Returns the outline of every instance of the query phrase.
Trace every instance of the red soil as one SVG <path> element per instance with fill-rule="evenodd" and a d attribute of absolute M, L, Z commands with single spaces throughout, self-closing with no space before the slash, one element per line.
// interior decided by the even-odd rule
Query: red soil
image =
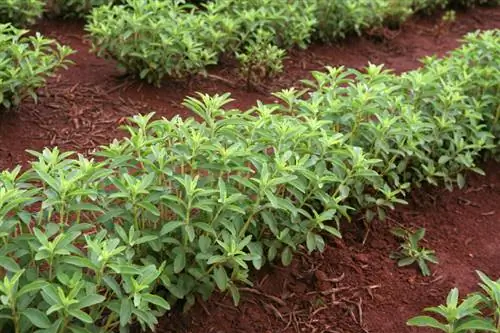
<path fill-rule="evenodd" d="M 405 327 L 405 321 L 424 307 L 441 303 L 452 286 L 459 286 L 464 292 L 474 289 L 477 280 L 473 270 L 478 269 L 497 279 L 500 274 L 500 236 L 498 229 L 500 218 L 500 175 L 498 163 L 491 162 L 485 165 L 487 177 L 472 176 L 467 189 L 450 193 L 439 189 L 416 190 L 409 206 L 399 208 L 383 223 L 374 223 L 363 247 L 364 230 L 355 223 L 348 225 L 342 241 L 330 239 L 325 253 L 298 254 L 292 265 L 286 268 L 273 266 L 255 274 L 255 287 L 243 293 L 241 306 L 235 309 L 228 295 L 216 295 L 207 303 L 200 302 L 186 316 L 174 311 L 162 320 L 161 332 L 344 332 L 397 333 L 418 331 Z M 213 77 L 195 80 L 189 85 L 167 82 L 161 88 L 156 88 L 121 77 L 113 62 L 100 59 L 89 53 L 88 43 L 84 40 L 83 22 L 45 21 L 33 28 L 70 46 L 79 52 L 71 58 L 77 63 L 67 71 L 60 71 L 42 91 L 38 104 L 27 101 L 14 113 L 0 114 L 0 169 L 28 163 L 29 157 L 24 150 L 56 146 L 84 153 L 123 135 L 116 127 L 125 117 L 154 110 L 161 116 L 169 118 L 175 115 L 187 116 L 188 112 L 180 104 L 183 98 L 196 92 L 215 93 L 232 92 L 235 107 L 246 108 L 254 104 L 257 99 L 270 100 L 269 92 L 299 84 L 299 80 L 309 77 L 310 70 L 320 70 L 326 65 L 362 68 L 369 62 L 385 65 L 399 73 L 419 67 L 419 57 L 435 54 L 441 55 L 458 46 L 458 39 L 466 33 L 478 29 L 500 28 L 500 8 L 490 9 L 479 8 L 458 13 L 456 22 L 448 29 L 440 31 L 436 29 L 440 16 L 413 19 L 397 31 L 378 31 L 366 37 L 353 37 L 335 45 L 312 45 L 308 50 L 295 50 L 290 53 L 283 75 L 253 92 L 246 91 L 243 81 L 237 81 L 236 68 L 229 62 L 209 70 Z M 390 226 L 427 227 L 426 246 L 436 251 L 441 263 L 432 267 L 433 277 L 422 278 L 414 268 L 398 269 L 388 255 L 399 245 L 389 232 Z"/>

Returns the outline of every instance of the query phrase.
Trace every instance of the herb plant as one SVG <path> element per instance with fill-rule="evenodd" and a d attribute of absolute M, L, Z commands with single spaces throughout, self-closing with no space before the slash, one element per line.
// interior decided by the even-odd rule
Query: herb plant
<path fill-rule="evenodd" d="M 25 97 L 31 97 L 36 100 L 36 89 L 42 87 L 45 83 L 46 77 L 50 76 L 57 68 L 65 68 L 70 62 L 67 58 L 73 51 L 66 46 L 62 46 L 54 41 L 45 38 L 39 34 L 32 36 L 24 36 L 28 31 L 18 29 L 9 24 L 0 24 L 0 46 L 3 51 L 0 54 L 0 73 L 1 77 L 0 86 L 0 109 L 8 109 L 18 105 Z"/>
<path fill-rule="evenodd" d="M 92 13 L 87 29 L 91 33 L 94 49 L 99 56 L 110 57 L 114 59 L 130 73 L 157 85 L 159 85 L 164 77 L 177 78 L 185 78 L 203 72 L 208 65 L 217 63 L 219 53 L 231 28 L 231 23 L 222 16 L 212 16 L 206 12 L 193 12 L 191 7 L 179 1 L 154 1 L 130 0 L 124 5 L 107 5 L 95 8 Z"/>
<path fill-rule="evenodd" d="M 446 305 L 441 305 L 437 307 L 430 307 L 423 310 L 435 314 L 441 317 L 444 321 L 439 321 L 433 317 L 427 316 L 418 316 L 411 319 L 406 323 L 410 326 L 417 326 L 434 328 L 446 333 L 490 332 L 500 333 L 500 280 L 495 281 L 491 279 L 482 272 L 476 271 L 482 282 L 480 285 L 483 291 L 469 295 L 459 304 L 458 300 L 459 292 L 457 288 L 452 289 L 448 295 Z"/>
<path fill-rule="evenodd" d="M 402 228 L 396 228 L 390 231 L 396 236 L 404 240 L 404 243 L 401 245 L 400 250 L 392 255 L 393 258 L 398 260 L 398 266 L 401 267 L 410 265 L 417 263 L 423 276 L 429 276 L 431 272 L 426 262 L 437 264 L 438 262 L 437 258 L 435 255 L 435 251 L 420 247 L 419 243 L 425 235 L 425 229 L 422 228 L 413 233 Z"/>
<path fill-rule="evenodd" d="M 253 84 L 259 83 L 266 79 L 268 79 L 283 71 L 283 62 L 285 55 L 285 50 L 281 49 L 275 45 L 272 44 L 272 38 L 269 33 L 263 30 L 259 30 L 256 35 L 255 40 L 251 40 L 241 53 L 237 53 L 236 57 L 240 64 L 240 73 L 246 80 L 248 88 Z"/>

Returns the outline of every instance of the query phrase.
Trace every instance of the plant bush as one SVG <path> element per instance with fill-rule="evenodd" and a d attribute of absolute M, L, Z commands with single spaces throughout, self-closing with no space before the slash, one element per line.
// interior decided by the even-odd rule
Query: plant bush
<path fill-rule="evenodd" d="M 382 219 L 386 208 L 400 202 L 412 183 L 444 181 L 450 186 L 456 182 L 463 186 L 463 171 L 475 168 L 474 161 L 483 151 L 494 147 L 492 129 L 497 127 L 499 100 L 497 64 L 500 56 L 500 37 L 497 31 L 470 35 L 467 44 L 444 60 L 428 59 L 424 68 L 399 77 L 372 65 L 365 73 L 339 68 L 315 74 L 309 91 L 285 90 L 275 94 L 282 102 L 277 104 L 259 104 L 247 111 L 227 109 L 228 95 L 187 98 L 184 104 L 202 120 L 174 118 L 153 121 L 151 115 L 133 117 L 127 127 L 129 137 L 101 148 L 95 155 L 96 160 L 48 149 L 41 153 L 31 152 L 38 158 L 25 173 L 18 168 L 0 173 L 0 265 L 3 269 L 0 287 L 0 327 L 2 331 L 29 332 L 39 329 L 55 332 L 108 332 L 114 330 L 128 331 L 132 322 L 151 328 L 170 305 L 181 299 L 190 307 L 198 294 L 206 299 L 214 290 L 229 291 L 236 304 L 239 300 L 238 285 L 251 283 L 249 273 L 251 267 L 258 269 L 268 261 L 279 260 L 286 265 L 291 262 L 293 252 L 303 244 L 310 251 L 323 249 L 328 235 L 340 238 L 340 222 L 353 212 L 368 209 L 367 220 L 377 213 Z"/>
<path fill-rule="evenodd" d="M 38 33 L 34 36 L 24 36 L 28 31 L 18 29 L 9 24 L 0 24 L 0 62 L 0 111 L 3 109 L 8 109 L 19 104 L 21 100 L 29 96 L 36 100 L 36 89 L 42 87 L 45 83 L 46 78 L 51 75 L 59 68 L 65 68 L 70 62 L 65 58 L 73 52 L 70 48 L 60 45 L 52 40 L 44 38 Z"/>
<path fill-rule="evenodd" d="M 242 76 L 246 79 L 247 87 L 251 86 L 253 84 L 261 82 L 283 71 L 283 62 L 286 52 L 285 50 L 281 49 L 272 43 L 272 38 L 271 33 L 264 30 L 259 30 L 256 35 L 255 40 L 249 42 L 248 44 L 241 53 L 236 52 L 236 57 L 240 64 L 240 71 Z"/>
<path fill-rule="evenodd" d="M 34 23 L 42 16 L 44 8 L 44 1 L 40 0 L 2 0 L 0 3 L 0 23 L 8 23 L 10 22 L 16 25 L 29 25 Z"/>
<path fill-rule="evenodd" d="M 206 12 L 194 12 L 191 7 L 179 1 L 158 1 L 130 0 L 124 5 L 110 6 L 102 6 L 94 9 L 87 27 L 92 36 L 93 46 L 98 55 L 113 58 L 130 73 L 145 79 L 150 83 L 159 84 L 164 76 L 175 78 L 181 78 L 203 72 L 208 65 L 217 63 L 219 53 L 230 36 L 231 22 L 220 15 L 212 15 Z"/>
<path fill-rule="evenodd" d="M 382 24 L 384 18 L 384 14 L 388 5 L 388 0 L 350 0 L 342 1 L 316 0 L 317 6 L 316 12 L 317 24 L 314 36 L 324 41 L 331 41 L 336 39 L 343 38 L 348 34 L 354 32 L 359 34 L 366 28 Z"/>
<path fill-rule="evenodd" d="M 243 54 L 248 46 L 258 40 L 257 31 L 263 31 L 268 34 L 267 40 L 274 45 L 289 48 L 295 45 L 305 47 L 315 23 L 313 6 L 303 1 L 269 0 L 249 1 L 219 0 L 205 4 L 203 11 L 181 1 L 155 1 L 131 0 L 121 6 L 103 6 L 95 9 L 92 14 L 87 29 L 91 33 L 94 49 L 98 55 L 114 58 L 129 72 L 156 84 L 160 83 L 163 77 L 182 78 L 202 73 L 208 65 L 217 64 L 220 54 L 237 52 Z M 268 63 L 281 59 L 272 56 L 263 60 Z"/>

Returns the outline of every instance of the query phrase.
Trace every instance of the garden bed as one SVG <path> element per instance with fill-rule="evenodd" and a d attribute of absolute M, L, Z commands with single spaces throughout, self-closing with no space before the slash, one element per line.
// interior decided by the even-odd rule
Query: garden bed
<path fill-rule="evenodd" d="M 498 231 L 500 192 L 498 163 L 485 164 L 486 177 L 473 176 L 467 189 L 450 193 L 444 190 L 426 189 L 412 193 L 413 203 L 407 207 L 401 207 L 384 223 L 373 223 L 371 232 L 365 235 L 356 223 L 351 224 L 349 230 L 344 230 L 344 241 L 329 239 L 324 254 L 298 255 L 290 268 L 268 267 L 251 279 L 257 281 L 253 289 L 243 289 L 242 307 L 234 308 L 228 296 L 218 295 L 207 304 L 200 303 L 187 317 L 174 311 L 165 318 L 160 330 L 171 332 L 280 332 L 403 332 L 412 330 L 405 327 L 405 321 L 425 306 L 440 303 L 450 288 L 456 285 L 468 291 L 477 283 L 472 270 L 479 269 L 496 278 L 500 269 Z M 254 104 L 257 99 L 270 101 L 269 92 L 295 85 L 312 70 L 321 70 L 325 65 L 361 68 L 368 62 L 383 63 L 399 72 L 418 67 L 418 58 L 435 53 L 442 54 L 457 46 L 457 39 L 467 32 L 480 28 L 484 29 L 499 28 L 500 11 L 496 9 L 475 9 L 458 15 L 457 21 L 446 30 L 435 29 L 441 16 L 411 19 L 400 31 L 377 31 L 364 38 L 352 38 L 336 46 L 314 45 L 306 51 L 293 51 L 287 61 L 285 74 L 267 85 L 252 92 L 246 91 L 244 82 L 234 82 L 236 69 L 229 62 L 211 69 L 211 78 L 191 82 L 166 84 L 160 89 L 124 79 L 111 63 L 100 60 L 88 54 L 88 47 L 82 40 L 82 23 L 44 21 L 36 28 L 49 37 L 53 37 L 79 51 L 73 58 L 77 64 L 50 81 L 36 105 L 30 102 L 22 104 L 17 114 L 5 113 L 0 120 L 0 167 L 5 168 L 29 161 L 25 149 L 39 150 L 47 145 L 86 152 L 123 134 L 115 128 L 128 116 L 153 109 L 161 116 L 188 115 L 180 104 L 184 97 L 198 91 L 209 93 L 231 92 L 236 101 L 231 105 L 243 109 Z M 388 228 L 399 224 L 411 227 L 427 227 L 428 247 L 436 250 L 442 264 L 432 267 L 432 277 L 421 278 L 414 269 L 397 269 L 388 254 L 398 247 Z M 361 245 L 366 235 L 366 245 Z"/>

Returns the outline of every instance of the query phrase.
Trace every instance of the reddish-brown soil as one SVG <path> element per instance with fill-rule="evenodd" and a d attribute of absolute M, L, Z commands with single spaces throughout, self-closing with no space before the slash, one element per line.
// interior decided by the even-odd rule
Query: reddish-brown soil
<path fill-rule="evenodd" d="M 500 164 L 491 162 L 485 165 L 487 177 L 472 176 L 466 189 L 452 193 L 439 189 L 428 189 L 415 191 L 408 207 L 399 207 L 386 221 L 373 224 L 365 245 L 361 244 L 366 232 L 355 223 L 346 226 L 344 241 L 330 239 L 324 254 L 298 254 L 291 267 L 270 266 L 254 275 L 254 288 L 243 291 L 241 305 L 236 309 L 227 295 L 216 295 L 207 303 L 200 302 L 186 316 L 174 311 L 162 320 L 160 332 L 222 333 L 243 332 L 287 332 L 400 333 L 417 331 L 405 327 L 405 320 L 426 306 L 440 303 L 451 287 L 458 286 L 465 291 L 471 291 L 476 284 L 475 269 L 479 269 L 497 279 L 500 274 Z M 310 70 L 321 70 L 325 65 L 361 68 L 369 63 L 382 64 L 399 72 L 417 68 L 421 57 L 434 54 L 442 55 L 458 45 L 458 39 L 466 33 L 478 29 L 500 28 L 500 8 L 478 8 L 459 13 L 455 23 L 446 29 L 436 29 L 440 16 L 413 19 L 397 31 L 377 31 L 362 38 L 353 37 L 335 45 L 312 45 L 308 50 L 295 50 L 290 53 L 283 75 L 251 92 L 246 91 L 244 83 L 237 80 L 236 69 L 230 62 L 209 70 L 213 77 L 195 80 L 189 84 L 166 82 L 160 89 L 123 78 L 113 62 L 100 59 L 89 53 L 89 44 L 84 40 L 83 22 L 45 21 L 33 28 L 68 45 L 79 52 L 72 57 L 76 64 L 66 71 L 60 71 L 41 92 L 38 104 L 27 100 L 15 113 L 0 114 L 0 169 L 28 163 L 29 157 L 25 150 L 56 146 L 85 153 L 124 134 L 116 128 L 126 116 L 155 110 L 159 116 L 189 115 L 181 104 L 183 98 L 196 92 L 215 93 L 232 92 L 235 107 L 248 108 L 258 100 L 270 100 L 269 92 L 298 84 L 300 80 L 309 77 Z M 398 269 L 388 255 L 399 245 L 389 231 L 391 227 L 401 224 L 414 228 L 427 227 L 426 246 L 436 250 L 441 263 L 432 267 L 433 276 L 422 278 L 414 268 Z"/>

